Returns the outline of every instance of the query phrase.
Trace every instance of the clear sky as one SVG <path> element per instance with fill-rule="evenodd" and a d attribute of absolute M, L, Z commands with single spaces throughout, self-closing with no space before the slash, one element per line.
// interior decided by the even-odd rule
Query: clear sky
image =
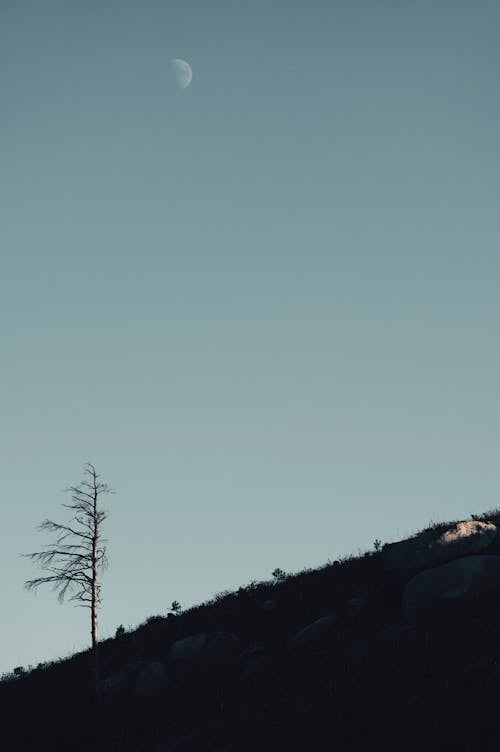
<path fill-rule="evenodd" d="M 166 611 L 174 598 L 187 607 L 255 579 L 269 579 L 275 566 L 292 572 L 408 535 L 432 521 L 464 518 L 497 506 L 500 500 L 500 244 L 500 4 L 491 0 L 0 0 L 0 261 L 2 524 L 0 587 L 2 602 L 0 671 L 68 654 L 89 644 L 89 614 L 69 604 L 60 606 L 49 587 L 29 595 L 22 583 L 40 571 L 20 556 L 52 540 L 34 529 L 44 517 L 66 522 L 64 487 L 80 482 L 84 462 L 91 461 L 117 494 L 106 498 L 109 571 L 103 576 L 102 638 Z M 170 64 L 173 58 L 186 59 L 194 69 L 191 86 L 179 90 Z"/>

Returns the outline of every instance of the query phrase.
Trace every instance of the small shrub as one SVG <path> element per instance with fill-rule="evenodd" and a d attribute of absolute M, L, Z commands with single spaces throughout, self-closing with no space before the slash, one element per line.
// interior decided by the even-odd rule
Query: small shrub
<path fill-rule="evenodd" d="M 280 568 L 276 568 L 272 573 L 272 575 L 274 579 L 274 584 L 278 584 L 283 582 L 287 579 L 288 575 Z"/>
<path fill-rule="evenodd" d="M 161 622 L 163 621 L 165 617 L 161 615 L 153 615 L 155 616 L 151 616 L 146 620 L 146 624 L 148 625 Z"/>
<path fill-rule="evenodd" d="M 216 594 L 212 600 L 212 602 L 216 604 L 221 602 L 227 599 L 232 593 L 230 590 L 225 590 Z"/>
<path fill-rule="evenodd" d="M 123 625 L 119 625 L 116 630 L 115 634 L 115 638 L 121 637 L 121 636 L 125 634 L 125 628 Z"/>
<path fill-rule="evenodd" d="M 182 609 L 181 608 L 181 604 L 176 600 L 174 600 L 171 604 L 170 608 L 173 613 L 176 614 L 180 613 Z"/>
<path fill-rule="evenodd" d="M 377 552 L 381 549 L 382 545 L 382 543 L 380 539 L 375 539 L 374 543 L 373 543 L 375 551 L 377 551 Z"/>

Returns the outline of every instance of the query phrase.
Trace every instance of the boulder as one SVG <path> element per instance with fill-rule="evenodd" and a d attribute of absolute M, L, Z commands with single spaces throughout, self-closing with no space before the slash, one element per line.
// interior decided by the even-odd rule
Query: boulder
<path fill-rule="evenodd" d="M 495 539 L 497 534 L 497 528 L 494 523 L 475 520 L 467 520 L 456 524 L 441 535 L 436 542 L 436 548 L 443 547 L 453 552 L 456 557 L 456 551 L 460 551 L 460 555 L 475 554 L 491 545 Z"/>
<path fill-rule="evenodd" d="M 303 648 L 332 634 L 337 624 L 337 615 L 333 613 L 318 619 L 300 630 L 287 641 L 287 649 L 290 653 Z"/>
<path fill-rule="evenodd" d="M 279 669 L 279 660 L 276 655 L 266 653 L 264 647 L 263 643 L 256 643 L 242 652 L 239 658 L 240 668 L 240 674 L 239 678 L 240 684 L 245 685 L 275 675 Z"/>
<path fill-rule="evenodd" d="M 144 665 L 137 675 L 133 687 L 133 693 L 136 698 L 145 699 L 152 699 L 163 695 L 167 692 L 168 686 L 168 679 L 166 670 L 164 664 L 158 661 L 153 661 Z"/>
<path fill-rule="evenodd" d="M 115 671 L 107 677 L 98 682 L 98 693 L 102 701 L 106 704 L 112 704 L 124 700 L 131 688 L 132 684 L 142 665 L 140 662 L 132 662 Z"/>
<path fill-rule="evenodd" d="M 233 669 L 237 664 L 239 655 L 241 648 L 240 641 L 236 635 L 226 632 L 215 632 L 208 635 L 206 642 L 200 654 L 199 661 L 199 671 L 202 676 L 211 676 L 225 673 Z"/>
<path fill-rule="evenodd" d="M 167 660 L 169 672 L 175 679 L 189 679 L 194 673 L 197 667 L 200 654 L 207 640 L 207 636 L 204 632 L 183 638 L 176 641 L 172 644 L 169 651 Z"/>
<path fill-rule="evenodd" d="M 468 520 L 457 523 L 440 535 L 433 530 L 426 530 L 408 539 L 390 544 L 386 544 L 382 550 L 383 569 L 387 572 L 405 572 L 437 566 L 453 559 L 482 552 L 492 544 L 497 534 L 497 527 L 493 523 L 474 520 Z"/>
<path fill-rule="evenodd" d="M 476 603 L 480 599 L 496 593 L 500 594 L 500 556 L 488 555 L 479 555 L 460 558 L 437 567 L 425 570 L 412 578 L 405 587 L 402 600 L 403 617 L 409 622 L 416 622 L 425 620 L 439 614 L 452 613 Z"/>
<path fill-rule="evenodd" d="M 240 641 L 234 634 L 223 632 L 216 632 L 208 634 L 203 633 L 186 637 L 173 643 L 168 654 L 168 668 L 173 677 L 183 682 L 195 677 L 208 677 L 224 673 L 237 665 L 240 648 Z"/>

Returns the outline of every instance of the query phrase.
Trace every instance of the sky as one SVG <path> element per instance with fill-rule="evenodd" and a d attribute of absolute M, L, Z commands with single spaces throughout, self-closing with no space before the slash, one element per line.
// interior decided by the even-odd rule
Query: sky
<path fill-rule="evenodd" d="M 80 483 L 87 460 L 117 493 L 104 499 L 110 567 L 102 579 L 101 638 L 113 636 L 118 624 L 132 629 L 151 615 L 166 614 L 173 599 L 186 608 L 255 580 L 267 580 L 276 566 L 291 573 L 408 536 L 432 522 L 464 519 L 500 505 L 500 295 L 500 88 L 499 3 L 492 0 L 89 0 L 0 0 L 0 277 L 2 510 L 0 672 L 71 654 L 90 644 L 90 615 L 82 609 L 59 603 L 49 587 L 30 595 L 23 581 L 43 573 L 22 555 L 54 540 L 35 529 L 44 518 L 68 522 L 66 487 Z M 189 88 L 178 88 L 172 67 L 173 58 L 188 60 L 194 74 Z"/>

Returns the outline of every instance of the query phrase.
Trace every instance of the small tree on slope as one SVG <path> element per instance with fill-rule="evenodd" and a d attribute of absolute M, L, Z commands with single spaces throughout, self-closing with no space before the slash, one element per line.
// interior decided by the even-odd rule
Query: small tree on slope
<path fill-rule="evenodd" d="M 87 463 L 84 468 L 85 477 L 79 485 L 70 487 L 64 490 L 72 493 L 72 501 L 64 506 L 72 511 L 73 515 L 66 526 L 47 519 L 40 524 L 37 529 L 56 533 L 56 542 L 45 546 L 45 550 L 23 555 L 40 565 L 49 575 L 25 581 L 25 587 L 29 590 L 36 590 L 41 584 L 50 583 L 58 594 L 58 600 L 62 603 L 66 597 L 69 601 L 75 601 L 75 605 L 89 608 L 91 613 L 91 637 L 94 660 L 95 687 L 97 692 L 99 677 L 98 642 L 98 607 L 101 600 L 99 574 L 107 565 L 105 541 L 101 537 L 101 524 L 107 517 L 107 512 L 100 508 L 100 495 L 113 492 L 106 484 L 99 481 L 100 477 L 91 463 Z"/>

